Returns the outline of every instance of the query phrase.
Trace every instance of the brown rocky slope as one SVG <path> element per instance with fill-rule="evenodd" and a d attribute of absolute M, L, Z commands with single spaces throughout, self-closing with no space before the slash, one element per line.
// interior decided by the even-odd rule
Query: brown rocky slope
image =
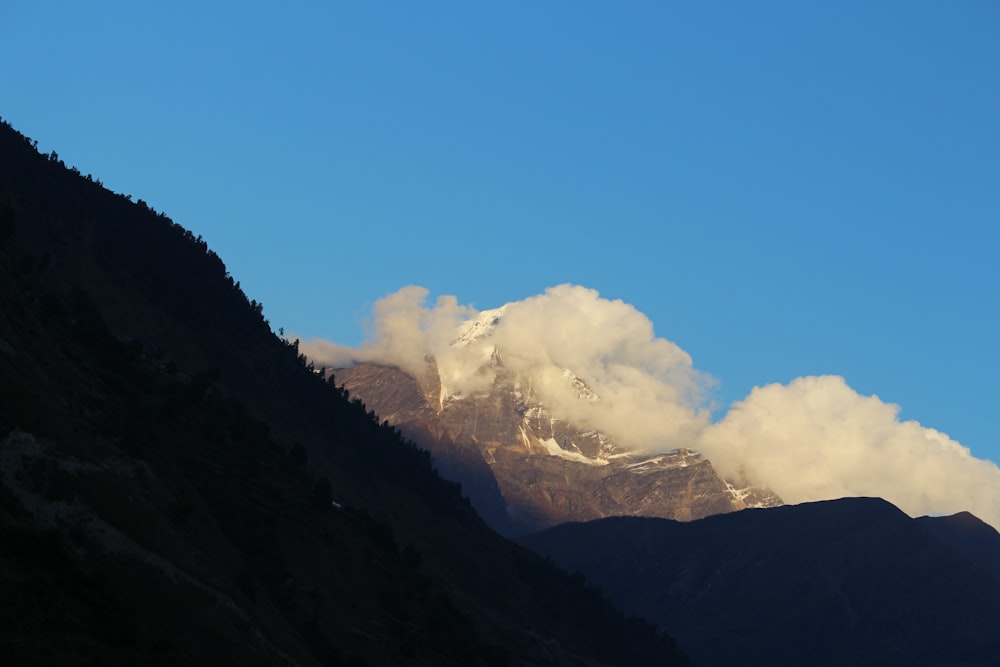
<path fill-rule="evenodd" d="M 581 429 L 556 417 L 502 369 L 502 361 L 497 354 L 491 363 L 500 369 L 488 394 L 444 398 L 434 363 L 429 361 L 425 374 L 417 379 L 398 369 L 370 363 L 334 370 L 334 380 L 430 453 L 442 475 L 460 483 L 477 510 L 496 530 L 508 534 L 521 534 L 568 521 L 583 521 L 617 515 L 651 516 L 685 521 L 746 508 L 781 505 L 780 499 L 770 491 L 722 480 L 709 461 L 693 450 L 677 449 L 652 453 L 634 453 L 622 449 L 600 432 Z"/>

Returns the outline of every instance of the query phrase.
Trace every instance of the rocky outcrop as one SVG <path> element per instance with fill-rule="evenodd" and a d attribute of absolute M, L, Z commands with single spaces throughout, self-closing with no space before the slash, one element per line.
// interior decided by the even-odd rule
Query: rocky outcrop
<path fill-rule="evenodd" d="M 681 449 L 652 453 L 636 453 L 621 449 L 603 433 L 578 427 L 557 418 L 534 398 L 532 391 L 495 367 L 503 362 L 494 356 L 495 379 L 489 394 L 443 397 L 434 361 L 430 361 L 422 378 L 413 377 L 396 368 L 367 363 L 335 371 L 335 381 L 431 454 L 441 475 L 460 483 L 477 510 L 498 531 L 512 536 L 569 521 L 583 521 L 618 515 L 654 516 L 685 521 L 751 507 L 780 506 L 781 500 L 770 491 L 722 480 L 709 461 L 693 450 Z M 570 377 L 585 397 L 588 388 L 581 379 Z"/>
<path fill-rule="evenodd" d="M 511 535 L 517 532 L 508 514 L 505 502 L 492 471 L 473 442 L 453 439 L 449 430 L 433 407 L 437 402 L 439 389 L 435 374 L 430 373 L 420 381 L 394 368 L 370 364 L 364 364 L 353 368 L 336 370 L 334 383 L 345 385 L 352 396 L 360 398 L 383 419 L 395 426 L 411 441 L 431 453 L 436 468 L 444 478 L 461 483 L 464 492 L 482 518 L 501 534 Z"/>

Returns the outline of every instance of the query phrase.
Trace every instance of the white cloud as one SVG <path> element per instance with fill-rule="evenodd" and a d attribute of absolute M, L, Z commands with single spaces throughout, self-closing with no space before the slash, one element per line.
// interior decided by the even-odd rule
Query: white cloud
<path fill-rule="evenodd" d="M 453 392 L 472 393 L 488 390 L 493 380 L 492 371 L 481 371 L 496 347 L 504 357 L 504 368 L 516 374 L 559 417 L 585 427 L 599 429 L 626 447 L 638 449 L 689 447 L 701 449 L 725 476 L 744 476 L 752 483 L 767 485 L 790 503 L 857 495 L 881 496 L 912 515 L 967 510 L 1000 527 L 1000 470 L 994 463 L 973 457 L 967 449 L 944 434 L 911 421 L 899 422 L 898 407 L 854 392 L 840 376 L 802 377 L 788 383 L 755 388 L 747 398 L 732 405 L 723 420 L 711 425 L 704 394 L 712 379 L 693 368 L 691 357 L 671 341 L 656 337 L 650 319 L 627 303 L 602 298 L 594 289 L 562 284 L 539 295 L 505 305 L 491 336 L 478 338 L 467 345 L 453 345 L 461 323 L 480 315 L 475 308 L 459 305 L 453 296 L 440 297 L 432 308 L 424 306 L 429 291 L 412 285 L 389 295 L 375 304 L 373 338 L 357 350 L 314 339 L 300 345 L 313 361 L 337 368 L 360 360 L 395 365 L 416 376 L 426 368 L 426 355 L 434 355 L 444 384 Z M 563 368 L 587 382 L 600 400 L 581 400 Z"/>
<path fill-rule="evenodd" d="M 420 286 L 407 286 L 377 301 L 374 310 L 373 337 L 359 348 L 345 347 L 319 339 L 303 340 L 299 349 L 310 358 L 333 368 L 349 366 L 359 362 L 372 362 L 396 366 L 415 376 L 423 372 L 426 365 L 425 356 L 447 348 L 459 323 L 475 313 L 475 309 L 458 305 L 456 297 L 440 296 L 432 309 L 423 306 L 430 291 Z"/>
<path fill-rule="evenodd" d="M 882 402 L 877 396 L 862 396 L 849 387 L 841 376 L 801 377 L 786 385 L 776 384 L 755 388 L 747 398 L 734 404 L 724 419 L 705 430 L 698 446 L 724 474 L 736 476 L 742 470 L 750 480 L 761 480 L 789 503 L 849 496 L 877 496 L 885 498 L 910 514 L 951 513 L 968 510 L 995 526 L 1000 525 L 1000 468 L 990 461 L 975 458 L 968 449 L 937 430 L 924 427 L 914 421 L 899 421 L 899 406 Z"/>
<path fill-rule="evenodd" d="M 709 422 L 709 412 L 702 407 L 704 389 L 712 380 L 692 367 L 691 358 L 675 344 L 654 335 L 652 323 L 641 312 L 619 300 L 605 300 L 594 290 L 570 284 L 547 289 L 544 294 L 507 305 L 490 343 L 496 345 L 504 356 L 505 366 L 533 384 L 540 397 L 557 415 L 575 423 L 602 430 L 625 446 L 638 448 L 686 446 Z M 581 401 L 575 389 L 562 373 L 565 368 L 585 381 L 599 398 L 597 402 Z"/>

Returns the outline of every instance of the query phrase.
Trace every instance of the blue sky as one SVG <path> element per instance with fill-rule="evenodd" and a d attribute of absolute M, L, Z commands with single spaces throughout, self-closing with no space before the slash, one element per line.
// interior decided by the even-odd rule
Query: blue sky
<path fill-rule="evenodd" d="M 633 305 L 653 321 L 656 333 L 691 353 L 695 367 L 716 377 L 720 412 L 755 386 L 818 374 L 841 374 L 856 391 L 902 405 L 902 416 L 943 431 L 981 456 L 1000 462 L 998 322 L 1000 318 L 1000 5 L 994 2 L 516 3 L 251 2 L 93 3 L 6 0 L 0 7 L 0 116 L 111 189 L 141 197 L 208 241 L 275 327 L 355 345 L 372 302 L 410 283 L 485 309 L 573 282 Z"/>

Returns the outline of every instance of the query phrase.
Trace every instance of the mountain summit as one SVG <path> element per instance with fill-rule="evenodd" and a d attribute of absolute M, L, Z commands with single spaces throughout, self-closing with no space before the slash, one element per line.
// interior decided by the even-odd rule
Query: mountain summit
<path fill-rule="evenodd" d="M 553 363 L 543 366 L 508 361 L 509 352 L 493 337 L 496 329 L 504 324 L 506 307 L 488 310 L 457 325 L 443 360 L 428 355 L 423 368 L 415 375 L 396 368 L 368 362 L 334 370 L 335 381 L 419 445 L 430 451 L 442 476 L 460 482 L 476 508 L 497 530 L 510 534 L 524 533 L 568 521 L 582 521 L 617 515 L 634 515 L 689 520 L 746 508 L 778 506 L 782 502 L 773 492 L 736 480 L 724 480 L 698 451 L 678 446 L 640 450 L 628 448 L 586 420 L 588 410 L 602 408 L 603 397 L 572 369 Z"/>

